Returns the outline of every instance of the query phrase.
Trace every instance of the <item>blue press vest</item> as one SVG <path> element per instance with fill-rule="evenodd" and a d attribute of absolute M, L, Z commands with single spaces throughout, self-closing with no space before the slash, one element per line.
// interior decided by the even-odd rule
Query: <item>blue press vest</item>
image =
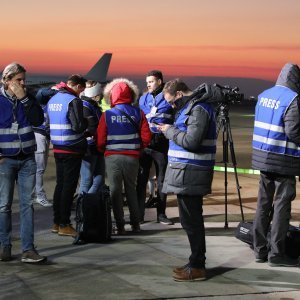
<path fill-rule="evenodd" d="M 252 145 L 254 149 L 279 154 L 300 157 L 300 148 L 288 138 L 285 132 L 283 118 L 287 110 L 292 102 L 298 94 L 287 87 L 277 85 L 259 95 L 255 111 L 255 119 Z"/>
<path fill-rule="evenodd" d="M 83 106 L 87 108 L 92 112 L 93 116 L 95 116 L 97 118 L 98 122 L 98 124 L 101 116 L 101 111 L 99 107 L 97 106 L 92 105 L 92 104 L 85 100 L 82 100 L 83 104 Z M 87 137 L 88 146 L 89 145 L 95 145 L 96 143 L 94 137 Z"/>
<path fill-rule="evenodd" d="M 170 140 L 169 144 L 168 159 L 168 163 L 178 163 L 189 164 L 199 166 L 209 166 L 213 167 L 215 163 L 216 143 L 216 126 L 215 121 L 214 112 L 212 108 L 209 104 L 201 103 L 196 103 L 193 107 L 200 106 L 206 110 L 209 115 L 210 122 L 207 133 L 205 137 L 202 141 L 201 148 L 197 153 L 191 152 L 176 144 L 174 141 Z M 174 124 L 177 128 L 184 132 L 188 131 L 187 130 L 186 121 L 188 117 L 185 112 L 189 104 L 188 102 L 178 113 L 177 116 L 178 116 Z"/>
<path fill-rule="evenodd" d="M 115 108 L 111 108 L 105 112 L 106 116 L 107 132 L 107 142 L 106 149 L 109 150 L 119 151 L 130 150 L 140 150 L 141 144 L 139 133 L 132 123 L 128 120 L 126 116 L 121 113 L 120 111 Z M 138 127 L 140 127 L 141 117 L 141 112 L 139 108 L 132 106 L 128 104 L 118 104 L 117 107 L 127 113 L 134 120 Z"/>
<path fill-rule="evenodd" d="M 4 96 L 0 94 L 0 154 L 3 156 L 14 156 L 21 152 L 28 154 L 33 153 L 36 149 L 36 143 L 34 133 L 31 125 L 28 121 L 26 116 L 24 112 L 23 105 L 18 101 L 16 101 L 15 108 L 13 102 Z"/>
<path fill-rule="evenodd" d="M 173 110 L 170 104 L 165 100 L 162 92 L 155 97 L 151 94 L 147 93 L 141 96 L 139 100 L 139 107 L 142 109 L 146 116 L 151 131 L 155 133 L 159 133 L 157 126 L 155 123 L 172 124 L 173 122 Z"/>
<path fill-rule="evenodd" d="M 51 141 L 53 145 L 64 146 L 68 146 L 73 145 L 82 141 L 84 137 L 83 133 L 77 133 L 72 130 L 70 121 L 68 117 L 67 117 L 69 105 L 71 101 L 76 97 L 71 94 L 59 92 L 51 98 L 47 104 L 48 108 L 48 113 L 50 125 L 50 133 Z"/>

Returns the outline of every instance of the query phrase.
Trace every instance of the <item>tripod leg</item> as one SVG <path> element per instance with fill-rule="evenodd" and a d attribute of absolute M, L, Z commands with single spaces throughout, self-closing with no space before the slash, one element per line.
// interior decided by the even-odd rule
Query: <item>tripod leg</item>
<path fill-rule="evenodd" d="M 223 144 L 223 161 L 225 170 L 224 173 L 224 178 L 225 196 L 225 221 L 224 228 L 227 229 L 228 229 L 228 186 L 227 168 L 228 164 L 228 134 L 227 130 L 226 125 L 223 121 L 222 123 L 223 130 L 222 134 Z"/>
<path fill-rule="evenodd" d="M 229 118 L 227 123 L 228 129 L 229 145 L 231 156 L 232 162 L 234 170 L 235 178 L 236 182 L 236 186 L 238 194 L 239 202 L 241 213 L 242 221 L 244 221 L 244 216 L 242 203 L 240 191 L 241 187 L 239 183 L 237 171 L 237 165 L 235 153 L 234 148 L 233 140 L 231 130 Z"/>

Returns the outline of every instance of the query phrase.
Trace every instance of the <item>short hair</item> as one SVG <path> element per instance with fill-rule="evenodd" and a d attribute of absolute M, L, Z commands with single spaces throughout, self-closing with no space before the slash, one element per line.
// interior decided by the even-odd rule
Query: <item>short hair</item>
<path fill-rule="evenodd" d="M 190 89 L 181 79 L 177 78 L 176 79 L 168 81 L 164 86 L 163 92 L 166 92 L 173 96 L 175 95 L 177 91 L 187 92 L 191 91 Z"/>
<path fill-rule="evenodd" d="M 78 74 L 73 74 L 75 75 L 71 75 L 67 80 L 67 84 L 68 82 L 71 86 L 78 85 L 78 84 L 84 87 L 86 86 L 87 79 L 86 79 L 80 75 Z"/>
<path fill-rule="evenodd" d="M 153 76 L 157 78 L 158 79 L 160 79 L 163 83 L 163 76 L 161 71 L 159 70 L 152 70 L 148 72 L 147 77 L 149 76 Z"/>
<path fill-rule="evenodd" d="M 86 83 L 86 88 L 90 88 L 96 85 L 97 83 L 97 81 L 91 80 L 87 80 Z"/>
<path fill-rule="evenodd" d="M 8 80 L 12 79 L 15 75 L 22 73 L 26 73 L 26 69 L 21 65 L 19 63 L 13 62 L 5 67 L 2 73 L 2 77 L 1 79 L 2 83 L 4 83 Z"/>

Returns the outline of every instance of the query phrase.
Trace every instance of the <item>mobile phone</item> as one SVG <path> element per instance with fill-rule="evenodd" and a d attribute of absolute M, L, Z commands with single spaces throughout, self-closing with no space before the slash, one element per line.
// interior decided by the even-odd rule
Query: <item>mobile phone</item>
<path fill-rule="evenodd" d="M 159 122 L 154 121 L 152 122 L 150 122 L 156 125 L 162 125 L 158 123 Z"/>

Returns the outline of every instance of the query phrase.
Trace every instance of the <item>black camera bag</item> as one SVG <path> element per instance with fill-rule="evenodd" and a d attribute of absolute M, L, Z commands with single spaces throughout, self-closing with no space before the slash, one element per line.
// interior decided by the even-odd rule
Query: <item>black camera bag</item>
<path fill-rule="evenodd" d="M 109 189 L 107 186 L 104 186 L 100 193 L 94 194 L 85 193 L 78 195 L 77 200 L 75 222 L 76 220 L 76 228 L 77 234 L 73 243 L 74 245 L 89 243 L 100 243 L 107 242 L 111 240 L 112 227 L 111 212 L 111 207 Z"/>
<path fill-rule="evenodd" d="M 292 258 L 298 258 L 300 255 L 300 227 L 296 227 L 291 225 L 289 225 L 289 227 L 286 238 L 286 255 Z M 242 221 L 238 225 L 235 232 L 235 237 L 243 242 L 247 243 L 250 247 L 252 250 L 253 248 L 253 222 L 247 222 Z M 267 237 L 269 243 L 270 239 L 270 233 L 271 227 L 270 225 Z"/>

